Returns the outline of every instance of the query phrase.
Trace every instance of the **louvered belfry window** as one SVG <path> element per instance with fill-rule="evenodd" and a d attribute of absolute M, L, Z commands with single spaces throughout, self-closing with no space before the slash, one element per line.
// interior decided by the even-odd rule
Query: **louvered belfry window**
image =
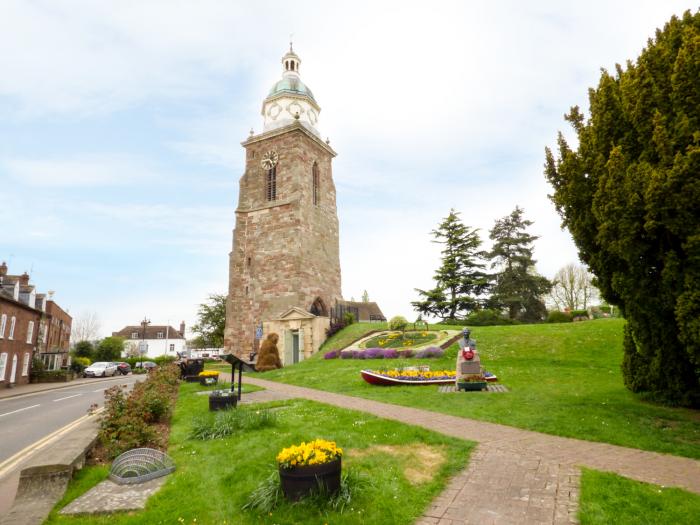
<path fill-rule="evenodd" d="M 319 187 L 319 174 L 318 165 L 315 161 L 312 168 L 313 188 L 313 204 L 318 205 L 320 200 Z"/>
<path fill-rule="evenodd" d="M 266 197 L 267 201 L 272 201 L 276 200 L 276 166 L 275 166 L 268 170 L 267 169 L 266 182 Z"/>

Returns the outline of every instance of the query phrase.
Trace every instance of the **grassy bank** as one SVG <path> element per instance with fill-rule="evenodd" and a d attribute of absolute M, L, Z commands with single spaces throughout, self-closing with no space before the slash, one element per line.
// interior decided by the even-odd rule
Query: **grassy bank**
<path fill-rule="evenodd" d="M 642 401 L 624 387 L 620 371 L 623 320 L 612 319 L 575 323 L 509 326 L 477 327 L 472 330 L 485 368 L 499 376 L 500 382 L 511 390 L 507 393 L 466 393 L 440 394 L 435 387 L 376 387 L 363 382 L 358 371 L 364 368 L 391 368 L 419 363 L 430 364 L 432 369 L 454 369 L 457 349 L 455 344 L 443 358 L 432 360 L 324 360 L 321 352 L 312 358 L 290 367 L 261 374 L 262 378 L 456 415 L 500 423 L 547 433 L 691 457 L 700 459 L 700 415 L 697 411 L 659 406 Z M 342 343 L 359 337 L 361 328 L 372 329 L 367 325 L 351 325 L 348 334 L 341 332 L 328 341 L 323 350 L 338 348 Z"/>
<path fill-rule="evenodd" d="M 251 430 L 222 439 L 198 441 L 189 436 L 197 418 L 209 418 L 206 396 L 195 394 L 202 389 L 198 384 L 181 384 L 177 407 L 173 416 L 169 452 L 178 466 L 165 485 L 148 503 L 145 511 L 92 517 L 67 517 L 58 515 L 57 510 L 107 476 L 105 467 L 89 467 L 80 472 L 63 500 L 52 513 L 47 524 L 144 524 L 173 523 L 221 524 L 274 523 L 336 524 L 367 523 L 387 524 L 412 523 L 443 488 L 449 476 L 465 467 L 473 444 L 414 427 L 381 419 L 364 413 L 336 408 L 308 401 L 298 400 L 243 407 L 235 409 L 256 411 L 273 406 L 277 421 L 274 426 Z M 275 455 L 284 447 L 319 437 L 334 440 L 344 449 L 343 468 L 360 474 L 370 483 L 357 492 L 343 513 L 306 504 L 283 504 L 269 513 L 241 509 L 251 492 L 276 469 Z"/>

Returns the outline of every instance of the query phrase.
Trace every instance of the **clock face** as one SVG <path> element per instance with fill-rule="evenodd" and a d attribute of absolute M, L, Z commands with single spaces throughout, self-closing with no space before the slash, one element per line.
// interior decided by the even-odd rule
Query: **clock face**
<path fill-rule="evenodd" d="M 276 151 L 270 150 L 265 153 L 261 161 L 261 165 L 264 169 L 269 170 L 273 168 L 277 164 L 278 160 L 278 155 Z"/>

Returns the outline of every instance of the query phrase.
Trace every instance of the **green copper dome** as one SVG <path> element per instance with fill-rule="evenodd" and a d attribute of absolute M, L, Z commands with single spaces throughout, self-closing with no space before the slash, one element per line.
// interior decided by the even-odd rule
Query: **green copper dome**
<path fill-rule="evenodd" d="M 286 93 L 298 95 L 305 95 L 315 101 L 313 94 L 309 88 L 298 78 L 293 77 L 286 77 L 275 83 L 268 94 L 268 98 L 272 97 L 276 95 Z"/>

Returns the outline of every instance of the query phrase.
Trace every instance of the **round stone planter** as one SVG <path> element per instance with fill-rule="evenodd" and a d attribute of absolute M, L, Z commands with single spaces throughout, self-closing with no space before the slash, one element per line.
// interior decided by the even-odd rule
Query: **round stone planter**
<path fill-rule="evenodd" d="M 235 408 L 237 404 L 237 395 L 231 395 L 229 396 L 209 396 L 209 410 L 214 411 L 225 410 L 231 408 Z"/>
<path fill-rule="evenodd" d="M 279 467 L 279 472 L 282 490 L 286 498 L 292 501 L 297 501 L 323 485 L 329 495 L 337 493 L 340 487 L 341 473 L 341 457 L 331 462 L 318 465 L 299 466 L 290 468 Z"/>

